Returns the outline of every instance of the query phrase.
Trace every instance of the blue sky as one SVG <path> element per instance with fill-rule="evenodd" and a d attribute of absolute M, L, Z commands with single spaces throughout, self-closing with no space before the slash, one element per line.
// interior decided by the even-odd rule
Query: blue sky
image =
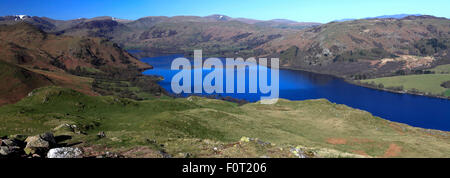
<path fill-rule="evenodd" d="M 65 20 L 70 19 L 74 19 L 83 17 L 88 18 L 99 16 L 110 16 L 127 19 L 135 19 L 146 16 L 165 16 L 188 15 L 205 16 L 213 14 L 222 14 L 234 17 L 243 17 L 263 20 L 276 19 L 280 18 L 308 22 L 327 22 L 339 19 L 372 17 L 382 15 L 403 14 L 426 14 L 450 18 L 450 0 L 374 0 L 369 2 L 368 0 L 0 0 L 0 16 L 9 15 L 23 14 L 35 16 L 44 16 L 52 18 Z"/>

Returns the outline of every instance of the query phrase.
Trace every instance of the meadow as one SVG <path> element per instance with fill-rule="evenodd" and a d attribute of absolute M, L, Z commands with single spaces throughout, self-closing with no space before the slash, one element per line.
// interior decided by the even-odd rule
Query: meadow
<path fill-rule="evenodd" d="M 404 90 L 412 92 L 419 92 L 424 93 L 430 95 L 443 96 L 450 97 L 450 88 L 445 88 L 441 86 L 444 82 L 450 81 L 450 65 L 441 65 L 429 70 L 434 72 L 434 74 L 407 75 L 388 77 L 378 78 L 365 80 L 361 80 L 362 83 L 367 83 L 371 84 L 375 86 L 380 86 L 381 83 L 384 88 L 401 88 Z"/>

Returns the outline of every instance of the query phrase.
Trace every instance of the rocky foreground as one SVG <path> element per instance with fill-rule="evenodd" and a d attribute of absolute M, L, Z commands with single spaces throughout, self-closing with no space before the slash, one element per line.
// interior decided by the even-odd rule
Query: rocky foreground
<path fill-rule="evenodd" d="M 13 158 L 76 158 L 82 158 L 82 150 L 78 148 L 66 147 L 62 144 L 58 144 L 57 140 L 59 140 L 62 138 L 55 137 L 52 133 L 48 133 L 32 136 L 17 135 L 13 135 L 6 137 L 2 137 L 1 142 L 0 153 L 0 157 Z"/>

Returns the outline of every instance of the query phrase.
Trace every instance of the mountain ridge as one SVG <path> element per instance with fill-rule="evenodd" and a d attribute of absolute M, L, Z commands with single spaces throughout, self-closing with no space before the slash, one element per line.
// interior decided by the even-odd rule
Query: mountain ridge
<path fill-rule="evenodd" d="M 259 21 L 250 19 L 234 18 L 217 14 L 203 17 L 195 16 L 176 16 L 172 17 L 158 16 L 143 17 L 133 21 L 121 22 L 116 21 L 111 17 L 101 17 L 90 19 L 82 19 L 67 21 L 57 21 L 49 24 L 45 23 L 38 25 L 45 31 L 59 35 L 97 37 L 105 38 L 118 44 L 122 47 L 128 49 L 137 49 L 146 51 L 151 55 L 155 55 L 167 53 L 181 53 L 189 56 L 194 49 L 203 49 L 204 55 L 209 56 L 248 57 L 252 56 L 263 57 L 280 57 L 282 65 L 286 67 L 318 72 L 325 71 L 330 74 L 350 79 L 393 75 L 404 67 L 405 60 L 391 62 L 386 65 L 377 65 L 381 60 L 404 55 L 415 57 L 432 56 L 438 60 L 417 68 L 407 68 L 407 70 L 422 70 L 438 63 L 448 63 L 448 57 L 445 48 L 439 51 L 431 52 L 430 40 L 439 39 L 438 43 L 447 46 L 445 40 L 449 34 L 449 19 L 425 15 L 412 15 L 404 14 L 396 15 L 397 18 L 386 18 L 394 16 L 380 16 L 381 18 L 371 18 L 341 22 L 332 22 L 325 24 L 306 24 L 305 28 L 297 28 L 290 25 L 298 22 L 281 19 L 277 19 L 269 21 Z M 36 23 L 41 22 L 35 18 L 27 18 Z M 289 55 L 291 50 L 295 55 Z M 7 23 L 1 19 L 0 23 Z"/>

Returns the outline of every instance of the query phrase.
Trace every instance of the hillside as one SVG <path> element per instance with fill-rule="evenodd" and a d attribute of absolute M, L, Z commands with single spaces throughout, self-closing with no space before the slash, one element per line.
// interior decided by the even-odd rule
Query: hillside
<path fill-rule="evenodd" d="M 0 43 L 0 57 L 5 61 L 16 64 L 50 69 L 67 71 L 76 69 L 76 67 L 83 67 L 100 69 L 105 71 L 107 67 L 122 68 L 127 68 L 130 64 L 141 69 L 151 68 L 146 64 L 141 62 L 123 50 L 113 43 L 103 39 L 97 38 L 74 37 L 68 36 L 58 36 L 49 34 L 34 26 L 23 22 L 12 25 L 4 25 L 0 26 L 0 38 L 2 39 Z"/>
<path fill-rule="evenodd" d="M 296 157 L 300 156 L 315 157 L 449 157 L 449 133 L 440 131 L 416 128 L 375 117 L 367 112 L 332 103 L 325 100 L 291 101 L 283 100 L 274 105 L 248 104 L 241 106 L 228 102 L 197 97 L 136 101 L 114 97 L 98 97 L 88 96 L 71 90 L 54 87 L 33 90 L 33 94 L 16 104 L 0 107 L 0 122 L 6 124 L 0 128 L 0 135 L 22 134 L 33 135 L 51 131 L 59 138 L 67 138 L 59 144 L 66 143 L 84 149 L 84 156 L 105 156 L 107 152 L 128 157 Z M 96 135 L 104 131 L 102 138 Z"/>
<path fill-rule="evenodd" d="M 449 50 L 450 20 L 444 18 L 440 18 L 429 16 L 410 16 L 400 19 L 369 19 L 339 22 L 333 22 L 305 30 L 294 35 L 290 35 L 283 39 L 275 40 L 262 48 L 266 51 L 278 50 L 273 56 L 280 56 L 284 67 L 308 70 L 318 72 L 331 74 L 353 79 L 368 78 L 396 75 L 399 70 L 403 70 L 407 73 L 416 70 L 420 70 L 430 68 L 439 64 L 443 64 L 450 63 L 450 59 L 448 55 Z"/>
<path fill-rule="evenodd" d="M 138 49 L 146 51 L 148 55 L 155 55 L 167 53 L 182 53 L 189 55 L 195 49 L 203 49 L 204 55 L 233 57 L 238 56 L 246 57 L 254 56 L 277 57 L 281 58 L 283 67 L 331 74 L 350 79 L 366 79 L 380 77 L 396 76 L 398 72 L 412 73 L 416 70 L 428 69 L 438 65 L 450 63 L 448 52 L 450 25 L 449 19 L 423 15 L 399 16 L 394 18 L 380 17 L 323 24 L 313 23 L 304 23 L 281 19 L 265 21 L 241 18 L 233 18 L 222 15 L 212 15 L 207 17 L 189 16 L 177 16 L 173 17 L 155 16 L 141 18 L 137 20 L 123 20 L 110 17 L 99 17 L 91 19 L 82 19 L 62 21 L 36 17 L 24 17 L 22 21 L 28 21 L 46 31 L 59 35 L 101 37 L 112 41 L 127 49 Z M 0 18 L 0 23 L 18 23 L 17 17 L 12 16 Z"/>
<path fill-rule="evenodd" d="M 45 86 L 51 85 L 54 83 L 50 79 L 43 75 L 41 75 L 23 68 L 13 65 L 0 61 L 0 72 L 1 70 L 0 76 L 2 83 L 0 86 L 0 106 L 9 103 L 14 103 L 20 100 L 33 90 L 33 89 Z"/>
<path fill-rule="evenodd" d="M 270 25 L 262 25 L 253 24 L 240 20 L 236 20 L 225 16 L 217 15 L 204 17 L 190 16 L 162 17 L 146 17 L 133 21 L 125 23 L 118 22 L 112 19 L 107 19 L 87 21 L 63 30 L 58 33 L 62 34 L 76 36 L 87 36 L 104 37 L 122 45 L 127 48 L 135 49 L 139 49 L 161 53 L 187 53 L 196 49 L 203 49 L 205 53 L 209 54 L 232 55 L 236 52 L 245 54 L 252 53 L 254 48 L 275 39 L 280 38 L 284 35 L 292 32 L 293 30 L 270 27 L 271 22 L 264 22 Z M 278 26 L 285 23 L 277 23 Z M 303 24 L 303 26 L 307 26 L 311 24 Z"/>
<path fill-rule="evenodd" d="M 278 38 L 282 38 L 284 35 L 295 32 L 301 29 L 319 25 L 319 23 L 310 23 L 298 22 L 280 19 L 267 21 L 239 18 L 233 18 L 222 15 L 212 15 L 207 17 L 189 16 L 177 16 L 173 17 L 155 16 L 141 18 L 137 20 L 123 20 L 110 17 L 100 17 L 89 19 L 80 19 L 64 21 L 51 19 L 43 17 L 31 17 L 27 16 L 20 18 L 13 16 L 8 16 L 0 18 L 0 24 L 15 24 L 21 22 L 26 22 L 34 25 L 47 32 L 62 35 L 90 37 L 101 37 L 115 42 L 128 49 L 139 49 L 149 51 L 156 53 L 188 53 L 195 49 L 203 49 L 205 54 L 232 55 L 253 55 L 255 46 L 256 47 Z"/>
<path fill-rule="evenodd" d="M 117 92 L 121 92 L 123 96 L 137 98 L 136 96 L 142 89 L 152 93 L 162 93 L 162 89 L 156 84 L 157 78 L 143 76 L 140 72 L 147 69 L 151 69 L 153 67 L 140 61 L 114 43 L 104 39 L 100 38 L 67 36 L 50 34 L 37 27 L 26 22 L 18 22 L 18 23 L 7 25 L 0 25 L 0 61 L 5 70 L 10 72 L 1 74 L 5 78 L 2 91 L 9 91 L 2 94 L 0 98 L 2 100 L 1 104 L 16 102 L 33 89 L 48 85 L 54 85 L 71 88 L 89 95 L 112 94 L 103 90 L 112 90 Z M 100 79 L 105 80 L 111 83 L 118 82 L 122 80 L 129 82 L 131 86 L 135 87 L 139 85 L 143 87 L 132 88 L 136 92 L 131 92 L 127 89 L 118 89 L 113 86 L 107 85 L 101 85 Z M 142 85 L 143 82 L 147 83 L 147 87 Z M 13 83 L 4 83 L 9 80 Z"/>
<path fill-rule="evenodd" d="M 448 53 L 450 20 L 444 18 L 422 15 L 400 16 L 393 18 L 379 17 L 323 24 L 313 23 L 304 23 L 281 19 L 265 21 L 241 18 L 233 18 L 222 15 L 212 15 L 207 17 L 189 16 L 177 16 L 173 17 L 155 16 L 141 18 L 137 20 L 123 20 L 110 17 L 100 17 L 89 19 L 79 19 L 66 21 L 54 20 L 47 18 L 25 16 L 21 19 L 15 16 L 9 16 L 0 18 L 0 24 L 12 24 L 24 21 L 34 25 L 45 31 L 61 35 L 84 37 L 101 37 L 112 41 L 127 49 L 138 49 L 147 51 L 147 55 L 156 55 L 166 53 L 183 53 L 189 55 L 195 49 L 203 49 L 204 54 L 208 55 L 234 57 L 264 56 L 281 58 L 283 67 L 331 74 L 351 79 L 362 79 L 391 76 L 402 70 L 406 72 L 431 68 L 437 65 L 450 63 Z"/>

